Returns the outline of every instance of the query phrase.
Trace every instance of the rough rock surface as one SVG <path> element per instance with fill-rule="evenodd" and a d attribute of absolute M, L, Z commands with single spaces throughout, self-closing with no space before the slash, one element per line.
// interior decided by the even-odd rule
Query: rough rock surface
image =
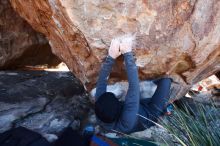
<path fill-rule="evenodd" d="M 23 71 L 12 72 L 6 71 L 1 71 L 0 74 L 0 133 L 5 131 L 13 127 L 23 126 L 38 132 L 45 136 L 50 141 L 54 139 L 65 127 L 70 126 L 76 129 L 79 129 L 89 110 L 89 99 L 82 85 L 79 80 L 72 76 L 71 72 L 56 72 L 34 71 L 25 72 Z"/>
<path fill-rule="evenodd" d="M 48 42 L 42 34 L 37 32 L 23 19 L 15 12 L 10 3 L 9 0 L 0 0 L 0 68 L 12 68 L 27 65 L 36 65 L 43 64 L 56 65 L 61 62 L 56 56 L 52 54 L 51 49 L 48 43 Z"/>
<path fill-rule="evenodd" d="M 137 41 L 135 49 L 136 58 L 136 62 L 139 68 L 139 74 L 141 79 L 147 79 L 162 76 L 167 72 L 171 72 L 171 76 L 183 86 L 178 93 L 177 97 L 182 96 L 191 85 L 212 74 L 220 70 L 220 56 L 220 0 L 177 0 L 179 1 L 169 0 L 158 1 L 152 0 L 126 0 L 128 1 L 120 0 L 107 1 L 95 0 L 86 1 L 76 0 L 39 0 L 35 1 L 17 0 L 10 0 L 12 5 L 17 12 L 32 25 L 33 28 L 42 33 L 47 37 L 54 53 L 65 62 L 70 69 L 82 82 L 89 90 L 94 87 L 103 58 L 105 57 L 112 38 L 124 35 L 130 33 L 136 35 Z M 119 58 L 114 69 L 111 78 L 113 82 L 125 79 L 125 75 L 124 68 L 122 64 L 122 58 Z"/>

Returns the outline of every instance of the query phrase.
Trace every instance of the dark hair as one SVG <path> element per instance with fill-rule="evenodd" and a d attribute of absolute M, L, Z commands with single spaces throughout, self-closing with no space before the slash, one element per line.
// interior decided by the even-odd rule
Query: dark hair
<path fill-rule="evenodd" d="M 109 92 L 105 92 L 99 97 L 95 103 L 95 113 L 96 115 L 99 119 L 100 120 L 105 123 L 111 123 L 117 120 L 120 116 L 120 114 L 122 110 L 122 105 L 121 103 L 116 97 L 113 93 Z"/>

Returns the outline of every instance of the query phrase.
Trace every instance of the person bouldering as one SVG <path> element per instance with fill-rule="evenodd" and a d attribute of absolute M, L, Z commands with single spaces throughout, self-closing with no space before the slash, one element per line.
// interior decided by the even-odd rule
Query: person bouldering
<path fill-rule="evenodd" d="M 172 80 L 171 78 L 165 78 L 155 79 L 153 83 L 157 84 L 157 88 L 154 94 L 150 100 L 146 99 L 140 100 L 140 93 L 139 84 L 138 69 L 135 63 L 134 54 L 131 49 L 134 47 L 135 37 L 128 35 L 126 36 L 114 39 L 111 42 L 107 57 L 102 65 L 97 82 L 96 88 L 95 99 L 95 113 L 99 123 L 103 129 L 116 131 L 124 133 L 129 133 L 143 130 L 151 126 L 153 126 L 158 119 L 163 113 L 165 105 L 169 98 L 170 89 Z M 113 93 L 106 91 L 107 86 L 108 78 L 110 74 L 113 64 L 114 66 L 115 60 L 121 55 L 123 55 L 129 86 L 124 102 L 120 102 Z"/>

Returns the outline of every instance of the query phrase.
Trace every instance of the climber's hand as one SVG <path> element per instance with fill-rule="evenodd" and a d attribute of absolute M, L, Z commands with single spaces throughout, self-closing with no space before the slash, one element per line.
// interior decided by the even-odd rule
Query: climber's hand
<path fill-rule="evenodd" d="M 119 39 L 113 39 L 111 42 L 111 44 L 108 52 L 109 56 L 110 56 L 115 59 L 121 55 L 120 49 L 119 46 L 120 48 L 120 43 Z"/>
<path fill-rule="evenodd" d="M 120 50 L 122 54 L 129 52 L 131 52 L 134 45 L 134 43 L 135 37 L 130 35 L 125 36 L 120 38 L 121 41 L 120 46 Z"/>

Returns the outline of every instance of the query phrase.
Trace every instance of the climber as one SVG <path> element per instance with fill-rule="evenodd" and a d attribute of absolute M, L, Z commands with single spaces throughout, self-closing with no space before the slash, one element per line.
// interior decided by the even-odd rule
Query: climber
<path fill-rule="evenodd" d="M 157 88 L 154 94 L 150 100 L 146 99 L 140 100 L 140 94 L 138 73 L 137 68 L 133 55 L 132 49 L 134 42 L 134 37 L 130 36 L 124 36 L 126 37 L 117 38 L 112 40 L 106 59 L 102 66 L 97 83 L 95 98 L 96 98 L 95 105 L 95 110 L 96 116 L 100 124 L 103 128 L 107 130 L 111 130 L 115 132 L 129 133 L 143 130 L 155 124 L 158 118 L 163 114 L 163 110 L 165 105 L 169 98 L 169 95 L 171 83 L 171 78 L 162 78 L 153 81 L 157 84 Z M 120 56 L 122 54 L 123 54 L 128 80 L 129 86 L 126 97 L 124 102 L 120 102 L 113 93 L 106 91 L 108 77 L 111 71 L 112 67 L 115 62 L 116 58 Z"/>

